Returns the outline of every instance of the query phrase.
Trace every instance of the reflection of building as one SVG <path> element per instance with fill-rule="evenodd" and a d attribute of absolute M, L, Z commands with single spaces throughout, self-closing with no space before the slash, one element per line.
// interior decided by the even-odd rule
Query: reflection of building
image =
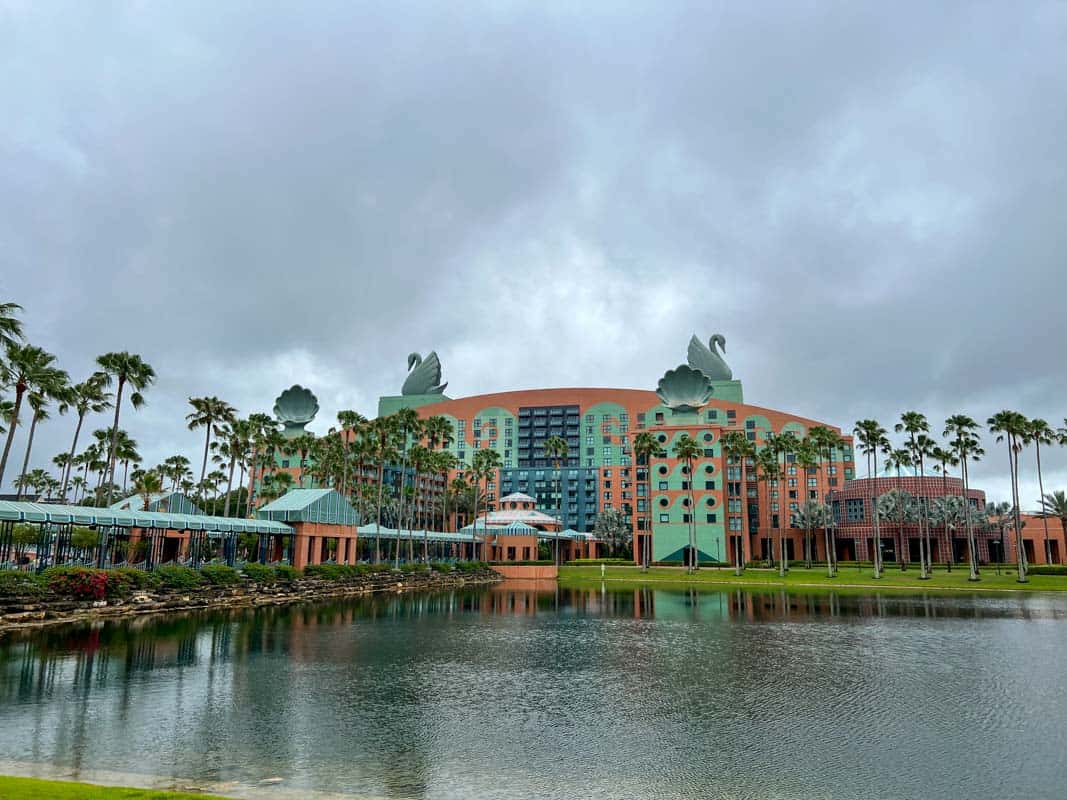
<path fill-rule="evenodd" d="M 829 501 L 833 518 L 837 524 L 836 533 L 838 557 L 843 560 L 870 560 L 874 551 L 874 499 L 894 492 L 903 492 L 929 508 L 940 497 L 964 497 L 963 481 L 957 478 L 904 476 L 851 479 L 841 489 L 830 492 Z M 918 562 L 920 537 L 917 520 L 910 514 L 906 515 L 902 524 L 894 514 L 883 512 L 879 525 L 884 560 L 895 561 L 902 552 L 906 561 Z M 948 524 L 934 524 L 929 528 L 933 562 L 945 562 L 951 552 L 954 564 L 967 559 L 967 531 L 964 518 Z M 979 524 L 975 516 L 974 527 L 980 563 L 997 560 L 997 536 Z M 967 495 L 972 511 L 977 515 L 985 506 L 985 492 L 971 488 Z"/>

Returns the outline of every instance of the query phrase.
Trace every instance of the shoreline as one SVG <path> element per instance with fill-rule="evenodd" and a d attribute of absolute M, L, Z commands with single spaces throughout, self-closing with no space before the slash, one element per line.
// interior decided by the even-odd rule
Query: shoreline
<path fill-rule="evenodd" d="M 362 576 L 352 581 L 332 581 L 304 578 L 291 583 L 257 584 L 249 581 L 237 586 L 217 587 L 205 586 L 193 590 L 147 591 L 135 593 L 133 597 L 100 605 L 87 601 L 77 601 L 56 597 L 10 598 L 0 599 L 0 635 L 76 623 L 115 620 L 142 616 L 174 614 L 200 610 L 261 607 L 352 598 L 387 592 L 399 593 L 494 585 L 503 579 L 493 571 L 486 570 L 478 573 L 381 573 Z"/>
<path fill-rule="evenodd" d="M 967 581 L 966 571 L 936 572 L 928 580 L 919 580 L 917 570 L 888 572 L 879 579 L 868 576 L 845 575 L 840 570 L 837 577 L 831 579 L 818 569 L 808 570 L 802 567 L 793 567 L 785 578 L 778 577 L 776 570 L 747 569 L 742 576 L 734 576 L 732 567 L 704 567 L 695 574 L 687 574 L 682 567 L 653 567 L 647 572 L 641 572 L 637 566 L 608 566 L 602 576 L 598 565 L 561 567 L 559 581 L 561 586 L 578 587 L 601 583 L 687 587 L 728 587 L 775 590 L 870 592 L 874 591 L 918 595 L 941 594 L 1055 594 L 1067 592 L 1067 576 L 1034 575 L 1025 583 L 1018 583 L 1013 575 L 990 575 L 987 570 L 978 582 Z"/>

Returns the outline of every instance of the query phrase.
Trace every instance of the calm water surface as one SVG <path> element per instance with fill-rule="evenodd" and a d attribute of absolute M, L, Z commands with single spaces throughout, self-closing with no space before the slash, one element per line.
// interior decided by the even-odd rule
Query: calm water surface
<path fill-rule="evenodd" d="M 269 797 L 466 798 L 1019 798 L 1060 800 L 1067 795 L 1065 668 L 1067 656 L 1067 598 L 1041 596 L 914 598 L 705 591 L 563 590 L 505 584 L 486 591 L 382 597 L 340 604 L 200 614 L 56 629 L 0 640 L 0 759 L 68 775 L 131 774 L 226 785 L 231 793 Z"/>

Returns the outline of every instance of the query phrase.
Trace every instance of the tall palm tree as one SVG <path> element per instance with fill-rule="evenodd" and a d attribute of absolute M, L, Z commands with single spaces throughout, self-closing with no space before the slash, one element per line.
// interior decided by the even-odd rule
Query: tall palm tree
<path fill-rule="evenodd" d="M 195 398 L 191 397 L 187 400 L 194 410 L 186 416 L 189 431 L 205 428 L 206 433 L 203 451 L 202 468 L 200 476 L 200 484 L 204 481 L 207 471 L 207 465 L 212 433 L 218 434 L 221 425 L 231 422 L 236 418 L 236 410 L 226 402 L 215 396 Z"/>
<path fill-rule="evenodd" d="M 977 435 L 979 428 L 977 422 L 965 414 L 959 414 L 948 417 L 942 436 L 952 437 L 949 443 L 954 450 L 960 466 L 963 485 L 964 508 L 968 543 L 969 581 L 979 581 L 977 550 L 969 493 L 969 468 L 968 461 L 978 462 L 984 453 Z"/>
<path fill-rule="evenodd" d="M 12 302 L 2 302 L 0 306 L 0 349 L 6 350 L 9 346 L 16 345 L 23 339 L 22 324 L 15 314 L 23 310 L 21 306 Z"/>
<path fill-rule="evenodd" d="M 178 491 L 180 487 L 180 483 L 191 473 L 189 459 L 184 456 L 179 454 L 175 454 L 164 460 L 162 473 L 172 481 L 172 491 Z"/>
<path fill-rule="evenodd" d="M 122 488 L 124 495 L 127 488 L 127 478 L 130 463 L 140 461 L 140 455 L 137 450 L 137 442 L 130 437 L 125 431 L 120 430 L 117 441 L 115 454 L 117 462 L 122 462 L 124 469 Z"/>
<path fill-rule="evenodd" d="M 134 482 L 133 487 L 134 493 L 142 496 L 143 510 L 148 512 L 151 502 L 152 496 L 162 491 L 162 477 L 156 472 L 150 470 L 139 475 Z"/>
<path fill-rule="evenodd" d="M 942 497 L 947 496 L 947 481 L 950 467 L 956 467 L 960 464 L 958 456 L 952 449 L 932 446 L 929 457 L 938 463 L 932 470 L 940 473 L 942 480 Z M 948 526 L 943 526 L 942 531 L 944 538 L 944 544 L 943 553 L 947 572 L 951 572 L 953 563 L 952 540 Z"/>
<path fill-rule="evenodd" d="M 808 433 L 808 437 L 818 455 L 820 473 L 823 472 L 824 466 L 830 464 L 833 460 L 834 450 L 843 447 L 845 443 L 836 432 L 825 426 L 813 426 Z M 823 534 L 827 557 L 827 573 L 830 578 L 836 577 L 836 549 L 833 533 L 833 519 L 832 514 L 825 514 L 823 518 Z M 825 477 L 820 474 L 820 478 Z"/>
<path fill-rule="evenodd" d="M 688 476 L 689 537 L 690 554 L 691 558 L 687 564 L 687 572 L 691 573 L 699 568 L 698 544 L 696 533 L 696 527 L 695 498 L 693 489 L 695 470 L 695 462 L 701 456 L 703 451 L 698 442 L 687 433 L 683 433 L 676 440 L 672 448 L 673 455 L 677 459 L 685 462 Z"/>
<path fill-rule="evenodd" d="M 395 460 L 397 453 L 398 428 L 393 416 L 375 418 L 368 425 L 368 434 L 372 443 L 372 456 L 378 466 L 376 516 L 375 559 L 375 563 L 381 563 L 381 540 L 380 533 L 382 518 L 383 495 L 385 482 L 384 477 L 384 472 L 386 464 Z"/>
<path fill-rule="evenodd" d="M 569 446 L 566 440 L 559 436 L 554 435 L 547 438 L 544 442 L 544 449 L 545 457 L 553 463 L 556 482 L 555 496 L 556 500 L 556 515 L 560 522 L 561 531 L 563 527 L 561 484 L 561 465 L 569 456 Z M 559 537 L 558 534 L 555 538 L 555 557 L 556 565 L 560 565 L 559 548 Z"/>
<path fill-rule="evenodd" d="M 138 355 L 123 351 L 103 354 L 95 361 L 107 380 L 109 387 L 113 378 L 117 383 L 115 397 L 111 442 L 107 462 L 110 473 L 110 480 L 105 505 L 111 505 L 115 473 L 115 452 L 123 394 L 127 385 L 131 388 L 130 401 L 133 408 L 138 410 L 144 403 L 143 392 L 156 380 L 156 374 L 153 368 Z"/>
<path fill-rule="evenodd" d="M 886 457 L 886 468 L 895 470 L 897 478 L 897 501 L 892 505 L 897 514 L 898 534 L 898 559 L 901 571 L 905 571 L 907 566 L 908 551 L 904 530 L 906 511 L 906 503 L 902 501 L 905 494 L 903 487 L 902 475 L 903 471 L 913 466 L 911 452 L 906 448 L 898 448 L 890 450 Z M 923 543 L 920 536 L 920 546 L 921 578 L 926 580 L 925 563 L 925 558 L 922 552 Z"/>
<path fill-rule="evenodd" d="M 1021 530 L 1021 519 L 1018 511 L 1021 507 L 1019 497 L 1018 477 L 1019 473 L 1019 454 L 1029 440 L 1030 432 L 1030 421 L 1021 413 L 1008 410 L 1002 410 L 988 419 L 987 424 L 991 433 L 997 434 L 996 441 L 1006 443 L 1008 451 L 1013 504 L 1016 511 L 1014 526 L 1015 536 L 1018 582 L 1027 582 L 1024 551 Z"/>
<path fill-rule="evenodd" d="M 495 477 L 497 472 L 502 465 L 502 460 L 496 449 L 488 448 L 476 451 L 472 460 L 472 471 L 475 476 L 475 485 L 476 489 L 479 481 L 484 483 L 484 499 L 486 515 L 488 515 L 489 488 L 488 484 L 491 477 Z M 483 560 L 487 560 L 487 537 L 484 523 L 483 526 Z M 477 525 L 478 515 L 478 495 L 476 490 L 475 501 L 475 525 Z M 474 533 L 477 539 L 477 528 Z"/>
<path fill-rule="evenodd" d="M 743 554 L 745 543 L 749 541 L 750 534 L 749 530 L 747 500 L 747 464 L 749 460 L 755 458 L 756 452 L 755 444 L 749 441 L 745 432 L 738 430 L 731 430 L 721 436 L 721 445 L 727 464 L 735 463 L 740 465 L 742 516 L 741 536 L 737 538 L 737 543 L 735 547 L 735 575 L 742 575 L 744 561 Z"/>
<path fill-rule="evenodd" d="M 441 519 L 443 531 L 448 531 L 448 499 L 449 493 L 447 485 L 449 475 L 462 465 L 456 456 L 447 450 L 439 450 L 434 452 L 431 462 L 430 470 L 442 479 L 442 514 Z"/>
<path fill-rule="evenodd" d="M 641 559 L 642 571 L 648 571 L 652 557 L 653 509 L 651 487 L 651 481 L 652 459 L 663 455 L 663 449 L 655 434 L 649 431 L 640 431 L 634 437 L 632 447 L 638 465 L 644 465 L 645 485 L 646 531 L 643 541 Z"/>
<path fill-rule="evenodd" d="M 820 459 L 818 451 L 815 445 L 809 437 L 805 437 L 798 442 L 795 455 L 798 472 L 805 476 L 797 483 L 803 487 L 805 504 L 810 500 L 809 491 L 807 487 L 807 476 L 817 469 Z M 803 516 L 805 524 L 805 568 L 811 569 L 814 558 L 814 543 L 810 524 L 819 517 L 817 513 L 810 513 Z"/>
<path fill-rule="evenodd" d="M 54 398 L 63 401 L 69 399 L 70 393 L 69 379 L 66 372 L 59 370 L 50 373 L 32 389 L 27 399 L 32 412 L 31 423 L 21 473 L 25 474 L 28 469 L 36 429 L 39 422 L 48 418 L 47 407 Z"/>
<path fill-rule="evenodd" d="M 908 411 L 901 414 L 901 421 L 894 425 L 894 430 L 898 433 L 903 432 L 907 434 L 906 448 L 909 452 L 913 466 L 919 468 L 920 487 L 924 476 L 925 460 L 935 443 L 928 435 L 930 427 L 926 417 L 921 412 Z M 920 541 L 921 573 L 923 577 L 928 577 L 930 570 L 930 561 L 932 557 L 929 547 L 929 538 L 923 539 L 925 514 L 923 497 L 918 498 L 918 530 Z M 924 546 L 927 554 L 921 554 Z"/>
<path fill-rule="evenodd" d="M 1036 418 L 1028 421 L 1028 439 L 1035 445 L 1037 471 L 1039 486 L 1039 497 L 1044 499 L 1045 495 L 1043 485 L 1043 480 L 1041 458 L 1041 445 L 1050 446 L 1058 442 L 1058 435 L 1044 419 Z M 1045 546 L 1045 560 L 1047 564 L 1053 564 L 1051 543 L 1049 534 L 1047 517 L 1042 516 Z"/>
<path fill-rule="evenodd" d="M 15 429 L 19 423 L 22 403 L 25 393 L 52 385 L 67 378 L 67 374 L 54 366 L 55 356 L 34 345 L 8 344 L 6 348 L 6 359 L 0 362 L 0 385 L 12 385 L 16 393 L 9 420 L 7 437 L 0 462 L 0 486 L 2 486 Z"/>
<path fill-rule="evenodd" d="M 344 496 L 348 497 L 348 474 L 350 446 L 351 442 L 358 439 L 367 421 L 363 415 L 353 410 L 342 410 L 337 412 L 337 419 L 340 426 L 344 452 L 344 458 L 340 486 L 340 493 Z"/>
<path fill-rule="evenodd" d="M 72 407 L 77 415 L 77 421 L 70 451 L 70 464 L 63 473 L 60 496 L 65 497 L 80 433 L 86 416 L 90 413 L 101 413 L 110 406 L 112 395 L 105 390 L 107 379 L 102 373 L 96 372 L 84 381 L 72 386 L 69 398 L 62 401 L 59 406 L 61 414 Z"/>
<path fill-rule="evenodd" d="M 863 452 L 867 456 L 868 474 L 868 479 L 876 478 L 878 473 L 878 453 L 886 451 L 889 447 L 887 432 L 876 420 L 870 419 L 856 421 L 853 433 L 859 441 Z M 873 558 L 875 579 L 881 578 L 883 569 L 879 514 L 877 510 L 877 491 L 874 489 L 874 497 L 870 503 L 873 522 L 875 544 Z M 872 479 L 871 486 L 876 485 Z"/>
<path fill-rule="evenodd" d="M 754 466 L 757 482 L 763 485 L 764 489 L 769 527 L 766 539 L 767 546 L 766 565 L 768 569 L 774 566 L 774 539 L 772 531 L 775 526 L 771 489 L 772 482 L 776 488 L 781 475 L 776 453 L 773 448 L 765 444 L 763 448 L 758 448 L 754 460 Z M 779 509 L 779 517 L 777 527 L 781 528 L 781 513 Z M 780 493 L 780 489 L 775 488 L 775 492 Z M 770 440 L 773 444 L 773 433 Z M 761 536 L 761 545 L 764 540 Z"/>

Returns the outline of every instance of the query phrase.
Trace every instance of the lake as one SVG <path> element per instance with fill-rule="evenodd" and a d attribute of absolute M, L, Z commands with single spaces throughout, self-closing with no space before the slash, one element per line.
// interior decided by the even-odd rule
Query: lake
<path fill-rule="evenodd" d="M 504 583 L 486 590 L 381 596 L 335 604 L 202 613 L 46 629 L 0 639 L 0 771 L 221 788 L 236 796 L 276 798 L 730 798 L 848 799 L 893 798 L 1064 798 L 1067 705 L 1063 676 L 1067 663 L 1067 598 L 1048 595 L 917 597 L 705 590 L 575 589 Z"/>

